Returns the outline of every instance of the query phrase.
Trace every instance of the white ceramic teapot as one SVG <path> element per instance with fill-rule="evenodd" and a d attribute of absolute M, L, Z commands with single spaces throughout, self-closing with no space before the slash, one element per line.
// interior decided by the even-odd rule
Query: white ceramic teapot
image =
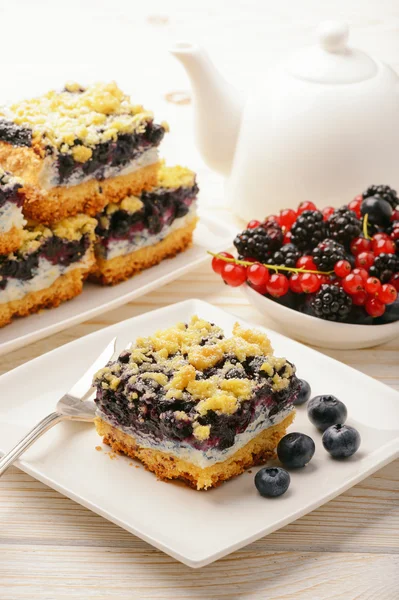
<path fill-rule="evenodd" d="M 293 57 L 272 69 L 259 88 L 246 97 L 226 82 L 200 47 L 184 42 L 176 44 L 171 51 L 183 64 L 190 78 L 194 95 L 197 144 L 207 165 L 227 177 L 226 191 L 230 205 L 235 213 L 245 219 L 259 218 L 283 208 L 297 205 L 300 201 L 309 200 L 320 206 L 341 206 L 372 184 L 387 184 L 399 190 L 399 77 L 390 67 L 360 51 L 347 46 L 348 28 L 346 24 L 331 21 L 320 24 L 318 31 L 318 44 L 295 53 Z"/>

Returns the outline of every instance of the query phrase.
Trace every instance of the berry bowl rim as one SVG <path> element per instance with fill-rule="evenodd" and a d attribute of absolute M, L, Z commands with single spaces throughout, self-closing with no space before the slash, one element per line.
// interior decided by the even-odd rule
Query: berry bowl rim
<path fill-rule="evenodd" d="M 358 349 L 371 347 L 383 344 L 399 336 L 399 321 L 378 325 L 363 325 L 347 323 L 339 323 L 325 320 L 305 314 L 280 304 L 258 293 L 245 283 L 241 288 L 242 292 L 253 306 L 263 315 L 267 315 L 276 323 L 280 325 L 284 334 L 303 343 L 323 348 L 334 349 Z"/>

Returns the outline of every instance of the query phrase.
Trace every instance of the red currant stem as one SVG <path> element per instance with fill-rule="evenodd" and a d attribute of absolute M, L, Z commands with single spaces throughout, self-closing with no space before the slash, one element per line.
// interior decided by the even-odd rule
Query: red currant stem
<path fill-rule="evenodd" d="M 281 265 L 272 265 L 260 263 L 265 267 L 276 272 L 281 270 L 296 273 L 309 273 L 316 274 L 329 275 L 334 273 L 334 271 L 327 271 L 309 270 L 302 267 L 300 268 L 294 268 L 288 267 Z M 231 258 L 225 257 L 217 253 L 214 253 L 210 251 L 207 251 L 208 254 L 221 260 L 227 262 L 234 263 L 239 265 L 248 266 L 255 264 L 256 263 L 248 261 L 240 260 L 235 258 Z"/>
<path fill-rule="evenodd" d="M 369 236 L 368 231 L 368 214 L 367 212 L 364 216 L 363 221 L 363 234 L 365 239 L 369 240 L 373 239 Z"/>

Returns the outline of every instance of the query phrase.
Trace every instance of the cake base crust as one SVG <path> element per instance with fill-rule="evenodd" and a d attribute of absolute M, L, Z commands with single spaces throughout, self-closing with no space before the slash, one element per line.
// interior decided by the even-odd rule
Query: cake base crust
<path fill-rule="evenodd" d="M 81 268 L 77 268 L 57 278 L 55 282 L 47 288 L 26 294 L 23 298 L 6 303 L 0 305 L 0 327 L 7 325 L 16 317 L 23 317 L 33 313 L 37 313 L 40 309 L 57 307 L 63 302 L 71 299 L 78 295 L 82 292 L 83 282 L 87 274 L 87 269 Z"/>
<path fill-rule="evenodd" d="M 131 173 L 109 178 L 101 181 L 93 179 L 72 187 L 56 187 L 46 190 L 27 184 L 24 190 L 25 196 L 24 213 L 26 217 L 44 224 L 50 225 L 63 219 L 80 213 L 84 213 L 89 216 L 94 216 L 101 211 L 109 203 L 116 203 L 130 195 L 139 195 L 144 190 L 148 190 L 155 186 L 157 181 L 157 175 L 160 162 L 146 166 Z"/>
<path fill-rule="evenodd" d="M 120 452 L 130 457 L 139 459 L 149 471 L 154 472 L 159 479 L 164 480 L 180 479 L 196 490 L 212 488 L 244 472 L 247 468 L 264 463 L 275 456 L 275 450 L 278 443 L 285 434 L 286 430 L 293 421 L 295 416 L 294 410 L 279 423 L 261 432 L 229 458 L 224 461 L 205 468 L 201 468 L 185 460 L 180 459 L 172 454 L 153 449 L 140 446 L 132 436 L 126 434 L 107 423 L 100 418 L 95 418 L 95 424 L 98 434 L 103 437 L 103 442 L 108 445 L 116 452 Z"/>
<path fill-rule="evenodd" d="M 172 232 L 162 240 L 156 244 L 142 248 L 124 256 L 115 257 L 109 260 L 98 258 L 96 260 L 96 265 L 90 273 L 90 280 L 106 285 L 113 285 L 128 279 L 134 275 L 150 267 L 160 263 L 163 259 L 173 257 L 191 246 L 193 234 L 197 221 L 197 217 L 185 226 Z"/>
<path fill-rule="evenodd" d="M 9 254 L 19 249 L 22 243 L 22 229 L 13 226 L 9 231 L 0 234 L 0 255 Z"/>

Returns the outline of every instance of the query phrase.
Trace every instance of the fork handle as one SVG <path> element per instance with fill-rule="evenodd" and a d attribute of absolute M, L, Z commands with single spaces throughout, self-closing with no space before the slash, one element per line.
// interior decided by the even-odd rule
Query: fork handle
<path fill-rule="evenodd" d="M 20 455 L 24 452 L 40 437 L 47 431 L 65 418 L 61 413 L 53 412 L 43 419 L 28 433 L 7 453 L 0 459 L 0 476 L 2 476 L 7 469 L 18 459 Z"/>

